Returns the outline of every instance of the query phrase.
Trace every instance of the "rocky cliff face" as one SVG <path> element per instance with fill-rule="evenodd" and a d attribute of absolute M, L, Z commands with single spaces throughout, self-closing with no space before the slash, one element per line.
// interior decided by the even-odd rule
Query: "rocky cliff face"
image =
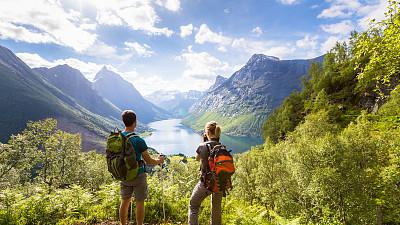
<path fill-rule="evenodd" d="M 209 92 L 213 91 L 217 88 L 227 80 L 228 79 L 222 76 L 218 75 L 215 80 L 214 84 L 206 91 Z"/>
<path fill-rule="evenodd" d="M 183 121 L 196 129 L 207 120 L 211 120 L 221 121 L 223 127 L 225 132 L 236 135 L 244 135 L 259 136 L 262 125 L 269 113 L 283 101 L 293 91 L 301 89 L 301 77 L 306 74 L 309 67 L 312 61 L 322 61 L 322 57 L 309 60 L 281 60 L 278 58 L 255 53 L 249 60 L 246 65 L 236 72 L 229 78 L 213 89 L 208 92 L 204 97 L 190 108 L 190 115 Z"/>

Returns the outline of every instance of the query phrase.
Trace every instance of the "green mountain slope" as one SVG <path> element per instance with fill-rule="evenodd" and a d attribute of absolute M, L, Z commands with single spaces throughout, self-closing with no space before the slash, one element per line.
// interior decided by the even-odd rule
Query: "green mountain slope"
<path fill-rule="evenodd" d="M 84 149 L 96 148 L 100 150 L 102 146 L 103 137 L 108 133 L 108 130 L 115 126 L 118 122 L 110 120 L 91 112 L 79 105 L 76 101 L 45 81 L 41 76 L 33 71 L 22 61 L 17 57 L 8 49 L 0 46 L 0 103 L 1 107 L 0 122 L 0 140 L 5 143 L 11 135 L 21 131 L 29 120 L 35 121 L 41 119 L 52 117 L 57 119 L 59 123 L 59 127 L 69 132 L 82 134 L 83 146 Z"/>
<path fill-rule="evenodd" d="M 112 119 L 115 118 L 119 119 L 121 110 L 99 95 L 96 90 L 92 87 L 92 83 L 84 77 L 84 76 L 80 71 L 69 66 L 65 64 L 66 65 L 60 65 L 50 68 L 33 68 L 34 71 L 41 74 L 48 82 L 59 89 L 64 93 L 76 100 L 79 104 L 92 112 Z"/>
<path fill-rule="evenodd" d="M 214 120 L 218 121 L 222 126 L 225 132 L 231 135 L 248 136 L 259 136 L 263 123 L 271 111 L 278 106 L 292 91 L 301 89 L 301 77 L 306 74 L 310 65 L 314 61 L 321 61 L 323 57 L 307 60 L 281 60 L 275 57 L 259 54 L 255 54 L 249 60 L 246 65 L 232 75 L 229 79 L 220 81 L 216 80 L 217 85 L 213 85 L 204 97 L 193 105 L 190 110 L 190 115 L 183 120 L 184 123 L 197 129 L 204 125 L 205 121 Z"/>

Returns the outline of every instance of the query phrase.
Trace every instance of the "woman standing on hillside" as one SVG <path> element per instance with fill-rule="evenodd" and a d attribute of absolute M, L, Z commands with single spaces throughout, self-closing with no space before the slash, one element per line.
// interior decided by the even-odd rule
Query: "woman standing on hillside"
<path fill-rule="evenodd" d="M 193 190 L 190 201 L 189 205 L 188 216 L 188 221 L 189 225 L 198 225 L 198 219 L 199 209 L 202 202 L 207 196 L 211 195 L 211 225 L 221 225 L 221 205 L 223 194 L 220 192 L 215 193 L 209 190 L 205 186 L 205 181 L 207 172 L 209 172 L 208 160 L 209 150 L 219 143 L 220 138 L 221 130 L 217 123 L 215 121 L 211 121 L 206 123 L 203 135 L 203 141 L 198 147 L 196 151 L 196 160 L 201 162 L 201 176 L 200 180 L 197 184 Z"/>

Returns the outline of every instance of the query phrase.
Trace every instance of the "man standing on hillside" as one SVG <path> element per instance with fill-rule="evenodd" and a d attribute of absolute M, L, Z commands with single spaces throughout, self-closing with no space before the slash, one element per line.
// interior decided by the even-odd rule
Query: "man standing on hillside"
<path fill-rule="evenodd" d="M 134 149 L 136 153 L 136 158 L 139 163 L 139 171 L 137 176 L 134 180 L 130 181 L 121 181 L 120 183 L 121 203 L 119 213 L 120 217 L 120 221 L 122 225 L 126 225 L 127 221 L 127 217 L 129 205 L 131 201 L 132 195 L 134 194 L 136 202 L 136 225 L 143 225 L 145 212 L 144 200 L 147 198 L 147 180 L 145 172 L 145 166 L 142 160 L 142 157 L 146 163 L 155 165 L 164 163 L 164 159 L 161 155 L 157 160 L 152 158 L 151 158 L 147 150 L 148 148 L 145 141 L 141 138 L 137 136 L 131 136 L 129 140 L 130 140 Z M 122 120 L 125 125 L 125 129 L 122 134 L 126 136 L 134 132 L 137 124 L 136 115 L 134 111 L 130 110 L 126 110 L 122 112 Z"/>

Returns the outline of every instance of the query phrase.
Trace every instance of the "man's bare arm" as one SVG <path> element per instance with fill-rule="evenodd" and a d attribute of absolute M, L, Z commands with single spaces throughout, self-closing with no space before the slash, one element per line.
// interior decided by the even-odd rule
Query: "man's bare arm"
<path fill-rule="evenodd" d="M 148 164 L 155 165 L 162 164 L 164 162 L 164 158 L 160 156 L 159 157 L 158 159 L 153 159 L 149 154 L 147 150 L 142 153 L 142 154 L 144 161 Z"/>
<path fill-rule="evenodd" d="M 200 161 L 200 156 L 197 152 L 196 156 L 196 160 L 199 161 Z"/>

